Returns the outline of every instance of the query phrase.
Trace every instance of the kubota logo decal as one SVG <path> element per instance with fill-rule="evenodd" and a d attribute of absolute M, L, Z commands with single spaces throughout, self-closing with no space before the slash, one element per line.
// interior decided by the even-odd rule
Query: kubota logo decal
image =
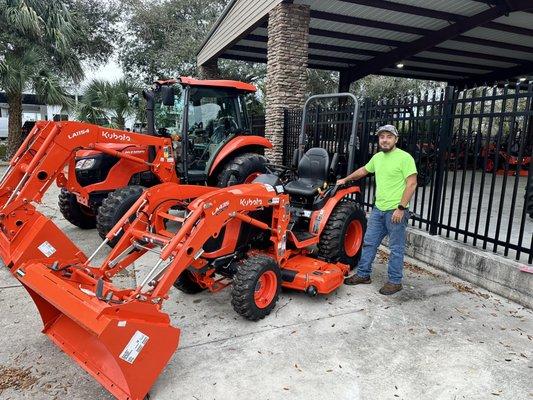
<path fill-rule="evenodd" d="M 71 139 L 75 138 L 76 137 L 84 135 L 89 133 L 89 129 L 85 129 L 83 130 L 77 131 L 70 134 L 68 134 L 68 138 Z"/>
<path fill-rule="evenodd" d="M 107 139 L 118 140 L 131 142 L 132 141 L 131 137 L 125 134 L 117 134 L 113 132 L 109 132 L 105 131 L 103 132 L 102 133 L 102 137 L 106 138 Z"/>
<path fill-rule="evenodd" d="M 240 201 L 240 205 L 244 207 L 255 206 L 261 206 L 263 205 L 263 201 L 259 198 L 253 199 L 248 198 L 250 199 L 241 199 Z"/>

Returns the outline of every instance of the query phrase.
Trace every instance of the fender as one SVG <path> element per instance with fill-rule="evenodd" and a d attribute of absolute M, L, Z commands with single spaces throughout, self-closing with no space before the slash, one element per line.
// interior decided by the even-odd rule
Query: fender
<path fill-rule="evenodd" d="M 229 141 L 218 153 L 209 169 L 209 176 L 211 176 L 218 166 L 220 166 L 223 161 L 228 158 L 229 155 L 234 152 L 245 147 L 252 146 L 258 146 L 269 149 L 273 147 L 272 143 L 267 139 L 263 137 L 254 135 L 249 135 L 245 136 L 238 136 Z"/>
<path fill-rule="evenodd" d="M 360 193 L 360 188 L 357 186 L 353 186 L 344 189 L 338 190 L 336 194 L 328 200 L 322 209 L 315 211 L 311 214 L 309 228 L 309 232 L 313 234 L 320 235 L 329 219 L 330 215 L 337 204 L 345 197 L 351 194 Z"/>

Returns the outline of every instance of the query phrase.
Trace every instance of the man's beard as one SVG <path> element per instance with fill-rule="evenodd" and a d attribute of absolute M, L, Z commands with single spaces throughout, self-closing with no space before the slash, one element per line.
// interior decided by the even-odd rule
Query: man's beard
<path fill-rule="evenodd" d="M 390 147 L 386 149 L 382 146 L 380 146 L 381 151 L 383 151 L 385 153 L 389 152 L 394 149 L 394 145 L 390 146 Z"/>

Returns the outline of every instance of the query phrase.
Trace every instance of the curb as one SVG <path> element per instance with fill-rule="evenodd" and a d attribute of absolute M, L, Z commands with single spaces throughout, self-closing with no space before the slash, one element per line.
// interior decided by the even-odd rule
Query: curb
<path fill-rule="evenodd" d="M 522 271 L 524 265 L 493 253 L 437 236 L 432 236 L 423 231 L 408 228 L 407 232 L 406 255 L 472 283 L 520 304 L 533 310 L 533 274 Z"/>

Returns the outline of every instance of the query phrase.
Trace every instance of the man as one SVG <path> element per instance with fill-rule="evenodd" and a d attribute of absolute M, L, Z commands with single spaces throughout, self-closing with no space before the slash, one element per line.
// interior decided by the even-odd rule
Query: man
<path fill-rule="evenodd" d="M 379 128 L 377 132 L 381 151 L 374 155 L 367 164 L 346 177 L 337 181 L 338 184 L 343 184 L 349 181 L 361 179 L 371 173 L 375 173 L 376 189 L 375 205 L 369 217 L 361 256 L 355 275 L 345 279 L 345 285 L 371 284 L 372 266 L 378 247 L 385 236 L 389 235 L 390 256 L 388 266 L 388 280 L 379 291 L 382 295 L 390 295 L 402 290 L 403 263 L 406 237 L 406 228 L 410 215 L 408 207 L 417 185 L 417 172 L 415 162 L 412 156 L 406 152 L 396 147 L 399 135 L 397 129 L 392 125 L 386 125 Z"/>

